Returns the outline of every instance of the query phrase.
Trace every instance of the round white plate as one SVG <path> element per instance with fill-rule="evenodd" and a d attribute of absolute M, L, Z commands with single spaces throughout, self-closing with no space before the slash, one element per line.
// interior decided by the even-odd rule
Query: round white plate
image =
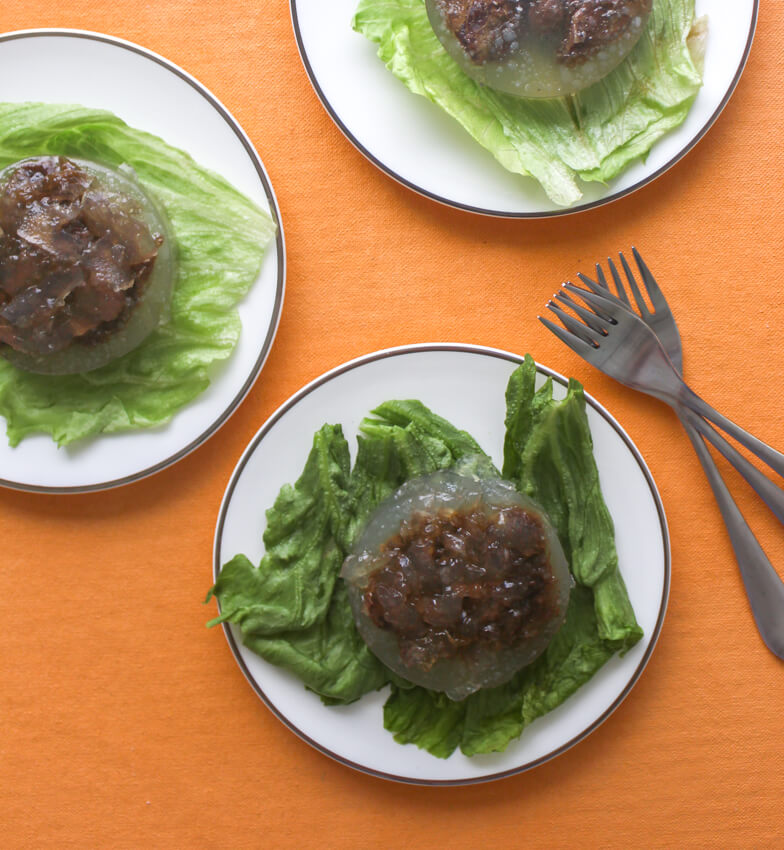
<path fill-rule="evenodd" d="M 84 492 L 112 487 L 138 480 L 176 462 L 213 435 L 234 411 L 257 379 L 272 344 L 282 308 L 285 280 L 285 256 L 283 232 L 274 192 L 262 163 L 251 142 L 223 105 L 206 89 L 183 70 L 146 49 L 116 38 L 78 30 L 27 30 L 0 35 L 0 101 L 70 103 L 110 110 L 130 125 L 152 133 L 191 154 L 196 161 L 222 175 L 272 216 L 278 226 L 276 244 L 268 246 L 260 275 L 239 308 L 243 331 L 238 345 L 228 362 L 217 370 L 208 389 L 176 414 L 170 423 L 162 427 L 101 436 L 58 450 L 52 439 L 44 435 L 28 437 L 12 450 L 0 432 L 0 485 L 19 489 L 48 492 Z"/>
<path fill-rule="evenodd" d="M 669 537 L 659 494 L 643 459 L 621 427 L 604 408 L 588 396 L 588 414 L 604 496 L 615 523 L 621 570 L 644 637 L 624 658 L 614 657 L 582 688 L 558 708 L 531 724 L 504 753 L 469 758 L 458 752 L 443 761 L 411 745 L 400 746 L 383 727 L 382 708 L 388 689 L 368 695 L 350 706 L 328 708 L 294 676 L 265 662 L 241 644 L 239 629 L 224 625 L 230 647 L 247 679 L 268 707 L 294 732 L 323 753 L 351 767 L 386 779 L 423 784 L 461 784 L 500 778 L 533 767 L 570 748 L 605 720 L 629 692 L 648 661 L 662 625 L 668 596 L 670 569 Z M 313 434 L 325 423 L 340 423 L 354 453 L 359 421 L 383 400 L 414 397 L 474 436 L 499 467 L 502 463 L 506 384 L 521 358 L 496 349 L 456 344 L 424 344 L 381 351 L 344 364 L 315 380 L 282 405 L 256 434 L 235 468 L 220 508 L 214 546 L 214 569 L 216 578 L 222 564 L 241 552 L 257 564 L 263 553 L 262 535 L 266 508 L 272 505 L 281 486 L 298 479 L 312 444 Z M 565 395 L 565 379 L 540 365 L 540 382 L 552 374 L 557 397 Z"/>
<path fill-rule="evenodd" d="M 540 217 L 569 214 L 608 203 L 634 191 L 659 176 L 681 158 L 703 136 L 725 106 L 740 77 L 748 55 L 756 23 L 758 0 L 696 0 L 697 15 L 710 18 L 704 84 L 683 125 L 656 143 L 645 161 L 636 163 L 608 185 L 583 184 L 584 199 L 568 209 L 553 204 L 534 180 L 509 173 L 437 105 L 410 92 L 385 66 L 376 54 L 376 45 L 350 28 L 358 0 L 290 0 L 293 24 L 302 60 L 318 97 L 343 133 L 367 158 L 394 179 L 426 197 L 454 207 L 484 214 L 508 217 Z"/>

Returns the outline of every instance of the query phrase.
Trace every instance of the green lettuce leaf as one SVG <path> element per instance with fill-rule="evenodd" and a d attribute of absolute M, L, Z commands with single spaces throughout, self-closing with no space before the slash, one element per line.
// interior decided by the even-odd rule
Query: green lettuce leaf
<path fill-rule="evenodd" d="M 437 693 L 418 687 L 403 689 L 393 685 L 391 694 L 384 706 L 384 727 L 393 734 L 397 742 L 403 744 L 412 743 L 438 757 L 446 758 L 460 745 L 464 732 L 466 702 L 454 702 L 441 693 Z"/>
<path fill-rule="evenodd" d="M 502 751 L 534 720 L 560 705 L 594 674 L 613 654 L 613 648 L 599 637 L 594 602 L 590 590 L 579 585 L 572 590 L 566 621 L 543 655 L 503 686 L 473 694 L 466 702 L 466 716 L 460 746 L 465 755 Z"/>
<path fill-rule="evenodd" d="M 575 578 L 580 584 L 593 589 L 599 634 L 604 639 L 613 642 L 613 649 L 624 652 L 640 639 L 642 632 L 636 622 L 618 566 L 618 559 L 614 541 L 614 524 L 602 496 L 585 409 L 585 396 L 580 383 L 570 379 L 565 399 L 556 402 L 552 395 L 552 382 L 549 378 L 531 400 L 529 410 L 533 425 L 517 459 L 504 466 L 503 475 L 517 484 L 519 490 L 527 494 L 545 510 L 557 530 Z M 526 363 L 510 378 L 509 393 L 517 396 L 516 384 L 530 386 L 535 369 L 533 361 L 526 357 Z M 521 414 L 510 411 L 507 418 L 507 434 L 515 432 L 521 427 Z"/>
<path fill-rule="evenodd" d="M 221 177 L 197 164 L 191 157 L 154 136 L 130 127 L 109 112 L 76 106 L 30 103 L 0 103 L 0 169 L 24 157 L 49 154 L 91 159 L 110 166 L 131 165 L 142 185 L 158 200 L 170 220 L 179 262 L 179 279 L 173 297 L 170 321 L 160 327 L 137 349 L 98 370 L 80 375 L 50 376 L 21 372 L 0 358 L 0 414 L 6 418 L 9 443 L 14 446 L 29 433 L 47 432 L 62 446 L 93 435 L 162 424 L 209 385 L 211 368 L 231 355 L 240 334 L 240 321 L 235 307 L 258 276 L 264 252 L 275 232 L 275 225 L 265 213 Z"/>
<path fill-rule="evenodd" d="M 269 662 L 289 670 L 299 676 L 309 689 L 317 693 L 325 704 L 348 704 L 360 698 L 363 694 L 381 687 L 390 681 L 389 671 L 370 651 L 356 629 L 345 585 L 341 580 L 334 588 L 325 618 L 306 628 L 265 636 L 266 628 L 254 633 L 245 627 L 243 631 L 243 642 L 252 650 Z"/>
<path fill-rule="evenodd" d="M 265 552 L 259 567 L 255 568 L 245 556 L 239 554 L 224 566 L 210 594 L 215 594 L 221 602 L 221 616 L 212 623 L 228 621 L 239 625 L 244 637 L 272 635 L 283 630 L 305 629 L 324 620 L 329 606 L 338 572 L 345 556 L 345 549 L 339 542 L 345 533 L 346 518 L 350 512 L 348 485 L 350 461 L 348 447 L 339 426 L 324 425 L 317 433 L 303 473 L 293 487 L 287 485 L 282 488 L 272 508 L 267 511 L 268 524 L 263 536 Z"/>
<path fill-rule="evenodd" d="M 257 569 L 241 554 L 224 565 L 214 589 L 223 614 L 212 623 L 228 620 L 239 624 L 244 643 L 270 662 L 289 669 L 329 704 L 351 702 L 366 692 L 390 683 L 391 693 L 384 707 L 384 724 L 399 743 L 413 743 L 438 757 L 447 758 L 458 746 L 466 755 L 502 751 L 531 721 L 561 704 L 616 652 L 626 652 L 641 636 L 618 566 L 612 522 L 601 495 L 581 386 L 571 381 L 565 400 L 553 400 L 551 380 L 536 391 L 536 365 L 529 355 L 508 381 L 503 475 L 546 509 L 558 532 L 576 580 L 564 625 L 542 655 L 503 686 L 479 691 L 460 703 L 400 680 L 369 653 L 354 624 L 344 584 L 335 580 L 342 560 L 377 505 L 410 478 L 448 467 L 469 456 L 478 466 L 491 464 L 474 439 L 416 401 L 389 401 L 380 406 L 361 422 L 357 459 L 349 475 L 347 447 L 338 426 L 324 426 L 317 436 L 303 474 L 293 489 L 285 486 L 268 516 L 266 553 Z"/>
<path fill-rule="evenodd" d="M 335 583 L 342 563 L 371 511 L 407 479 L 452 465 L 466 453 L 482 452 L 472 438 L 415 401 L 389 402 L 373 411 L 374 417 L 362 421 L 357 458 L 351 473 L 348 447 L 339 425 L 324 425 L 316 435 L 303 472 L 293 487 L 284 485 L 268 515 L 264 538 L 265 553 L 257 568 L 243 555 L 237 555 L 224 565 L 208 597 L 217 596 L 222 614 L 209 623 L 232 622 L 239 626 L 244 643 L 264 658 L 295 673 L 327 703 L 352 702 L 363 693 L 393 681 L 407 688 L 371 654 L 358 634 L 343 583 Z"/>
<path fill-rule="evenodd" d="M 612 520 L 602 497 L 581 385 L 570 380 L 565 400 L 553 399 L 551 378 L 535 391 L 536 367 L 529 355 L 508 381 L 503 477 L 511 481 L 545 510 L 556 528 L 577 585 L 573 590 L 565 623 L 542 656 L 501 687 L 476 692 L 463 702 L 465 712 L 459 746 L 466 755 L 504 750 L 528 723 L 561 704 L 598 670 L 616 652 L 624 653 L 642 637 L 619 570 Z M 413 691 L 398 692 L 393 685 L 394 700 L 385 714 L 385 722 L 401 742 L 412 742 L 440 756 L 455 733 L 434 743 L 432 729 L 423 734 L 407 719 L 421 696 Z"/>
<path fill-rule="evenodd" d="M 353 22 L 353 28 L 378 45 L 378 54 L 390 70 L 414 93 L 430 99 L 460 123 L 465 130 L 510 172 L 535 178 L 554 202 L 567 207 L 583 196 L 578 180 L 605 182 L 618 175 L 631 161 L 644 156 L 658 139 L 683 122 L 703 81 L 688 41 L 694 21 L 694 0 L 655 0 L 646 31 L 628 58 L 602 81 L 571 97 L 544 100 L 520 99 L 483 87 L 468 77 L 442 47 L 430 25 L 423 0 L 360 0 Z"/>

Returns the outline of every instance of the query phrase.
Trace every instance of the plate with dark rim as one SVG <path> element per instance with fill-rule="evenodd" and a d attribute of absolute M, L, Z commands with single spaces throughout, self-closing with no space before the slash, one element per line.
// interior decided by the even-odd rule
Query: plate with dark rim
<path fill-rule="evenodd" d="M 234 412 L 259 375 L 271 347 L 280 318 L 285 286 L 285 242 L 276 198 L 264 165 L 244 131 L 218 99 L 187 72 L 147 49 L 118 38 L 80 30 L 36 29 L 0 34 L 0 101 L 70 103 L 109 110 L 132 126 L 159 136 L 171 145 L 188 152 L 196 161 L 218 173 L 271 214 L 277 226 L 277 238 L 267 249 L 258 279 L 238 308 L 243 330 L 238 345 L 229 360 L 215 371 L 208 389 L 178 412 L 166 426 L 91 438 L 59 451 L 49 436 L 33 435 L 13 449 L 0 437 L 0 486 L 40 492 L 91 492 L 133 482 L 166 468 L 190 453 L 216 432 Z"/>
<path fill-rule="evenodd" d="M 728 101 L 743 71 L 755 31 L 759 0 L 739 0 L 730 4 L 713 0 L 696 0 L 696 16 L 708 15 L 709 30 L 704 83 L 684 123 L 656 143 L 644 162 L 638 161 L 607 185 L 582 183 L 583 198 L 568 209 L 554 204 L 534 180 L 508 172 L 437 105 L 410 92 L 386 67 L 376 54 L 376 45 L 352 30 L 351 22 L 359 0 L 290 0 L 291 14 L 300 55 L 318 97 L 343 134 L 367 158 L 390 177 L 422 195 L 449 206 L 486 215 L 514 218 L 535 218 L 569 214 L 600 206 L 632 193 L 667 171 L 705 135 Z"/>
<path fill-rule="evenodd" d="M 663 623 L 670 582 L 670 551 L 666 519 L 657 489 L 643 458 L 616 419 L 589 395 L 587 409 L 604 496 L 615 523 L 620 567 L 645 637 L 622 658 L 616 656 L 560 707 L 534 722 L 502 753 L 468 758 L 458 751 L 444 761 L 410 745 L 400 746 L 383 727 L 382 708 L 388 689 L 366 695 L 351 706 L 327 707 L 294 676 L 266 662 L 242 645 L 238 628 L 224 624 L 226 638 L 245 677 L 270 710 L 295 734 L 324 754 L 354 769 L 389 780 L 426 785 L 466 784 L 497 779 L 527 770 L 568 750 L 604 722 L 631 691 L 651 655 Z M 231 477 L 219 511 L 214 542 L 214 578 L 229 559 L 242 552 L 257 564 L 263 553 L 262 535 L 266 508 L 272 505 L 281 485 L 297 480 L 312 444 L 313 434 L 325 423 L 341 423 L 354 457 L 357 430 L 362 418 L 377 404 L 392 398 L 418 398 L 436 412 L 473 435 L 498 466 L 502 462 L 506 383 L 522 358 L 506 351 L 471 345 L 436 343 L 398 347 L 366 355 L 330 370 L 293 395 L 263 425 L 246 448 Z M 567 379 L 543 366 L 537 366 L 539 382 L 551 375 L 557 397 L 565 395 Z"/>

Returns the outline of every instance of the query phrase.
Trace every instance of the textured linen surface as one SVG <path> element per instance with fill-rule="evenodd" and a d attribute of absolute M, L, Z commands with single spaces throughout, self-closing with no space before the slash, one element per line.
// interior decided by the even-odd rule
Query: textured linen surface
<path fill-rule="evenodd" d="M 784 27 L 776 2 L 763 0 L 754 48 L 737 92 L 713 129 L 687 157 L 653 184 L 607 208 L 549 221 L 498 221 L 440 207 L 393 182 L 365 160 L 337 130 L 310 87 L 298 55 L 286 0 L 138 3 L 127 0 L 7 0 L 0 9 L 0 31 L 61 26 L 106 32 L 144 45 L 186 69 L 215 93 L 240 122 L 262 155 L 278 196 L 287 240 L 288 290 L 279 333 L 262 377 L 239 410 L 214 438 L 177 465 L 147 480 L 107 493 L 62 498 L 0 490 L 1 663 L 0 843 L 4 848 L 409 847 L 684 847 L 781 848 L 784 787 L 784 666 L 763 647 L 752 622 L 724 527 L 691 447 L 669 409 L 613 383 L 579 360 L 534 319 L 558 282 L 606 255 L 637 243 L 663 285 L 683 331 L 687 379 L 707 400 L 781 449 L 784 302 L 780 298 L 784 105 L 779 56 Z M 225 485 L 241 451 L 266 417 L 305 382 L 348 359 L 386 346 L 436 340 L 479 343 L 525 353 L 577 379 L 615 414 L 644 454 L 660 489 L 670 525 L 673 562 L 671 597 L 664 630 L 647 670 L 621 708 L 579 746 L 531 772 L 485 786 L 439 789 L 401 786 L 366 777 L 327 759 L 292 735 L 259 701 L 240 673 L 221 633 L 203 628 L 215 609 L 201 604 L 210 581 L 213 526 Z M 783 530 L 733 473 L 729 481 L 775 564 L 784 566 Z M 708 312 L 708 294 L 717 281 L 724 287 Z"/>

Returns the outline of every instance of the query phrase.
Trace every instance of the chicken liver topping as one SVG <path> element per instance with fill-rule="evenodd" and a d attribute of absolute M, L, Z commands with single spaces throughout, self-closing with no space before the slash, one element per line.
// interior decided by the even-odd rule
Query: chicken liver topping
<path fill-rule="evenodd" d="M 476 64 L 501 60 L 518 47 L 520 39 L 529 34 L 555 37 L 560 41 L 556 54 L 559 62 L 569 66 L 579 64 L 623 36 L 633 25 L 635 20 L 650 13 L 653 0 L 437 0 L 446 25 L 458 41 L 469 58 Z"/>
<path fill-rule="evenodd" d="M 448 28 L 455 36 L 471 60 L 477 64 L 499 60 L 518 47 L 518 34 L 522 27 L 524 11 L 524 4 L 515 0 L 438 0 Z"/>
<path fill-rule="evenodd" d="M 41 157 L 22 162 L 4 177 L 0 193 L 0 342 L 28 355 L 53 354 L 76 342 L 89 345 L 101 341 L 126 322 L 145 286 L 164 238 L 139 219 L 137 202 L 103 186 L 102 181 L 77 164 L 63 157 Z"/>
<path fill-rule="evenodd" d="M 559 59 L 566 65 L 576 65 L 617 40 L 629 30 L 636 20 L 651 12 L 652 0 L 566 0 L 569 12 L 569 20 L 567 33 L 558 52 Z"/>
<path fill-rule="evenodd" d="M 545 533 L 540 520 L 516 504 L 489 512 L 478 507 L 461 511 L 443 509 L 434 514 L 415 513 L 381 549 L 382 564 L 370 576 L 363 600 L 368 616 L 378 628 L 393 632 L 397 638 L 401 658 L 406 665 L 428 671 L 437 661 L 480 649 L 498 650 L 537 636 L 559 614 L 558 585 L 549 562 Z"/>

